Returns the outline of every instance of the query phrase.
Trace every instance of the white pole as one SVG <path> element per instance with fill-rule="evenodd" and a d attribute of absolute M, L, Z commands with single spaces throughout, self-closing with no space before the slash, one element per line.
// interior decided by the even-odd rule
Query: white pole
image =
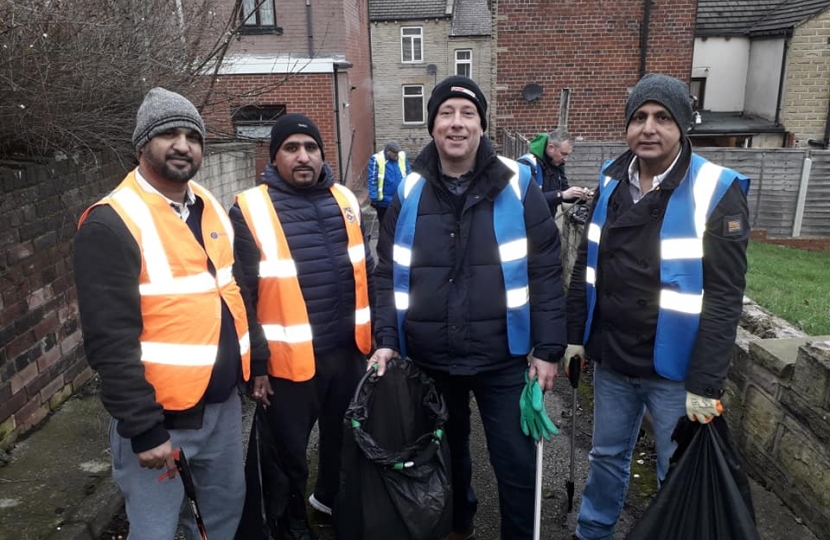
<path fill-rule="evenodd" d="M 540 435 L 540 440 L 536 442 L 536 471 L 535 494 L 534 533 L 533 540 L 540 540 L 541 526 L 541 512 L 542 494 L 543 450 L 543 440 Z"/>
<path fill-rule="evenodd" d="M 807 191 L 812 162 L 811 158 L 806 157 L 804 161 L 800 183 L 792 232 L 792 237 L 796 238 L 800 237 L 805 205 L 806 201 Z"/>

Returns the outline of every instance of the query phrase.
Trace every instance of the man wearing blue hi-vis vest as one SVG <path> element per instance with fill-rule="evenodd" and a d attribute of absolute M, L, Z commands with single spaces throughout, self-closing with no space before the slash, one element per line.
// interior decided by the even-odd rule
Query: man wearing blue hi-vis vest
<path fill-rule="evenodd" d="M 750 230 L 746 195 L 750 179 L 735 171 L 720 167 L 695 154 L 686 135 L 693 113 L 687 85 L 676 78 L 654 74 L 644 76 L 631 92 L 625 107 L 627 151 L 603 169 L 568 291 L 568 347 L 565 358 L 594 359 L 594 427 L 589 474 L 582 499 L 574 538 L 585 540 L 611 540 L 627 492 L 631 457 L 645 409 L 651 413 L 657 453 L 658 482 L 664 480 L 675 445 L 670 438 L 679 418 L 685 415 L 694 421 L 707 422 L 722 412 L 721 400 L 741 312 L 747 265 L 746 252 Z"/>
<path fill-rule="evenodd" d="M 535 450 L 533 441 L 522 433 L 519 404 L 528 368 L 531 381 L 537 375 L 542 390 L 550 389 L 566 344 L 559 235 L 539 186 L 531 180 L 529 168 L 498 156 L 485 133 L 487 125 L 487 100 L 477 85 L 469 78 L 454 75 L 437 84 L 428 103 L 428 127 L 433 140 L 420 152 L 410 174 L 399 188 L 381 228 L 378 245 L 379 264 L 374 275 L 376 285 L 375 336 L 378 348 L 369 363 L 377 363 L 380 375 L 393 354 L 408 356 L 433 378 L 446 399 L 449 411 L 446 433 L 451 455 L 453 499 L 453 529 L 447 540 L 475 539 L 474 519 L 477 501 L 471 486 L 472 468 L 469 445 L 471 392 L 475 397 L 487 438 L 491 462 L 498 482 L 501 517 L 501 539 L 530 540 L 533 534 Z"/>

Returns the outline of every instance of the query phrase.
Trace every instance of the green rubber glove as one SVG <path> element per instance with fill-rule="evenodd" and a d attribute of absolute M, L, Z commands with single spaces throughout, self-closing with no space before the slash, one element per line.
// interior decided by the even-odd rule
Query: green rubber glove
<path fill-rule="evenodd" d="M 544 405 L 544 398 L 543 393 L 536 377 L 530 380 L 526 371 L 525 376 L 526 385 L 520 397 L 521 427 L 524 434 L 538 441 L 543 437 L 547 440 L 550 440 L 551 436 L 558 434 L 558 430 L 549 418 Z"/>

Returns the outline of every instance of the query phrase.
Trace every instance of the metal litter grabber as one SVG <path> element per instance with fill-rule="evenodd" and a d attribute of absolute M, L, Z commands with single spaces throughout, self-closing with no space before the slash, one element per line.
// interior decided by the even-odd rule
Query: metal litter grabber
<path fill-rule="evenodd" d="M 572 387 L 572 410 L 571 433 L 570 464 L 569 478 L 566 482 L 566 487 L 568 499 L 567 514 L 573 510 L 573 505 L 575 486 L 574 482 L 575 474 L 576 425 L 577 400 L 579 380 L 582 363 L 580 357 L 574 356 L 570 358 L 568 368 L 568 378 Z"/>
<path fill-rule="evenodd" d="M 535 490 L 534 528 L 533 540 L 540 540 L 541 524 L 542 483 L 543 461 L 543 443 L 544 439 L 541 436 L 536 443 L 536 467 Z"/>

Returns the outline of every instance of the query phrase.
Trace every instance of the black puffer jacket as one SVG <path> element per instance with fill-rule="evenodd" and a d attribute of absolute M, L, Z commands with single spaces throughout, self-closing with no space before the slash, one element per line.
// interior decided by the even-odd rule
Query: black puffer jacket
<path fill-rule="evenodd" d="M 419 365 L 453 374 L 471 374 L 499 368 L 517 359 L 510 356 L 507 337 L 505 289 L 493 223 L 494 200 L 508 184 L 513 172 L 499 160 L 487 138 L 483 136 L 477 155 L 473 178 L 458 218 L 452 197 L 440 175 L 437 150 L 433 142 L 426 146 L 412 167 L 427 179 L 419 204 L 411 265 L 410 304 L 405 325 L 408 353 Z M 565 347 L 564 299 L 561 278 L 559 235 L 539 186 L 532 181 L 525 200 L 524 218 L 527 231 L 532 340 L 537 358 L 553 361 L 560 359 Z M 385 217 L 378 244 L 379 264 L 375 276 L 378 293 L 376 315 L 376 338 L 378 346 L 399 350 L 392 278 L 392 251 L 401 202 L 396 196 Z"/>
<path fill-rule="evenodd" d="M 314 351 L 319 353 L 354 345 L 355 290 L 353 268 L 349 258 L 347 233 L 340 208 L 330 190 L 334 180 L 330 167 L 326 163 L 318 183 L 306 189 L 297 189 L 285 182 L 273 166 L 269 165 L 265 171 L 264 180 L 286 236 L 289 247 L 297 268 L 299 284 L 306 304 L 313 335 Z M 235 256 L 242 266 L 246 283 L 252 295 L 254 306 L 259 302 L 258 270 L 261 254 L 237 203 L 229 211 L 235 232 Z M 364 239 L 370 298 L 373 296 L 372 275 L 374 261 L 367 243 Z"/>

